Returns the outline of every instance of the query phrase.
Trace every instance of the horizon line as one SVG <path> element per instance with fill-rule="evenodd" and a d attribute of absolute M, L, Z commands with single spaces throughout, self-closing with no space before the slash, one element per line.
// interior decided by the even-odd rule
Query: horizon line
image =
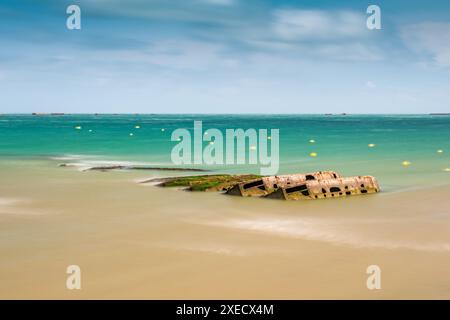
<path fill-rule="evenodd" d="M 153 112 L 149 113 L 145 112 L 113 112 L 109 113 L 99 112 L 93 112 L 89 113 L 81 112 L 20 112 L 16 113 L 0 113 L 0 116 L 9 115 L 20 115 L 43 116 L 53 116 L 76 115 L 313 115 L 336 116 L 361 115 L 450 115 L 450 112 L 441 112 L 419 113 L 348 113 L 344 112 L 340 113 L 331 113 L 326 112 L 320 113 L 250 113 L 252 112 L 246 113 L 157 113 Z"/>

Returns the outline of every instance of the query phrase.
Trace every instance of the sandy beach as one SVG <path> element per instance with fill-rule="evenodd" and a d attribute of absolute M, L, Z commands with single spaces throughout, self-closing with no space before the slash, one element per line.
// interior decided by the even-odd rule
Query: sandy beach
<path fill-rule="evenodd" d="M 99 298 L 154 299 L 238 299 L 336 299 L 450 299 L 450 213 L 449 185 L 417 188 L 399 192 L 383 192 L 379 194 L 341 199 L 300 202 L 237 198 L 216 193 L 194 193 L 139 184 L 140 180 L 155 176 L 159 172 L 82 172 L 69 168 L 61 168 L 43 161 L 2 161 L 0 193 L 0 298 L 62 299 Z M 374 263 L 382 269 L 382 289 L 370 291 L 366 286 L 366 268 Z M 67 265 L 80 265 L 82 273 L 82 290 L 66 290 Z"/>

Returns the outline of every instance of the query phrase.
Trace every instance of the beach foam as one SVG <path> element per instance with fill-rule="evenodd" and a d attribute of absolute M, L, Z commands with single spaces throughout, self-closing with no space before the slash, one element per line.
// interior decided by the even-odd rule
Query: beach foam
<path fill-rule="evenodd" d="M 6 198 L 2 197 L 1 199 L 0 197 L 0 214 L 9 215 L 36 215 L 41 214 L 41 213 L 35 210 L 30 210 L 23 207 L 23 205 L 31 201 L 29 199 L 17 198 Z"/>
<path fill-rule="evenodd" d="M 292 237 L 307 240 L 320 241 L 338 245 L 346 245 L 358 248 L 406 249 L 437 252 L 450 252 L 450 243 L 428 242 L 420 242 L 410 239 L 392 239 L 372 238 L 362 233 L 351 232 L 345 228 L 345 223 L 341 223 L 331 220 L 301 218 L 295 219 L 262 218 L 258 219 L 231 219 L 219 222 L 206 223 L 210 225 L 261 233 L 285 237 Z M 368 225 L 376 223 L 376 221 L 363 221 L 363 223 Z M 355 221 L 347 221 L 348 225 L 355 224 Z"/>
<path fill-rule="evenodd" d="M 59 156 L 54 156 L 50 157 L 51 160 L 66 161 L 74 160 L 78 160 L 91 159 L 99 157 L 100 156 L 95 155 L 91 155 L 73 154 L 67 154 Z"/>
<path fill-rule="evenodd" d="M 0 207 L 2 207 L 14 205 L 21 202 L 23 200 L 15 198 L 0 198 Z"/>
<path fill-rule="evenodd" d="M 53 160 L 64 161 L 70 161 L 64 163 L 64 166 L 69 167 L 73 167 L 77 168 L 81 171 L 87 170 L 100 167 L 113 166 L 155 166 L 160 164 L 151 163 L 146 162 L 130 161 L 99 159 L 97 159 L 101 156 L 95 156 L 73 155 L 67 155 L 69 156 L 53 157 L 49 158 Z"/>

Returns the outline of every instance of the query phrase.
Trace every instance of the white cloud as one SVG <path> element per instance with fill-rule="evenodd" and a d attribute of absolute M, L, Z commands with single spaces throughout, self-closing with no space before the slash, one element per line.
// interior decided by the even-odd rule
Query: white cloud
<path fill-rule="evenodd" d="M 424 53 L 430 55 L 434 65 L 441 67 L 450 67 L 450 23 L 425 22 L 423 23 L 406 26 L 401 31 L 401 36 L 406 45 L 410 48 L 419 53 Z"/>
<path fill-rule="evenodd" d="M 370 89 L 375 89 L 377 87 L 375 83 L 372 81 L 370 80 L 366 82 L 365 86 Z"/>
<path fill-rule="evenodd" d="M 230 5 L 234 4 L 234 0 L 198 0 L 201 2 L 214 5 Z"/>
<path fill-rule="evenodd" d="M 333 44 L 335 43 L 325 44 L 321 44 L 314 53 L 324 58 L 342 61 L 375 61 L 382 60 L 383 56 L 381 52 L 378 48 L 361 43 L 357 42 L 357 43 L 349 42 L 351 43 Z"/>
<path fill-rule="evenodd" d="M 334 39 L 362 37 L 367 31 L 364 14 L 351 11 L 334 11 L 312 10 L 279 10 L 275 12 L 275 20 L 273 26 L 274 33 L 282 38 L 288 40 L 298 40 L 309 39 L 318 40 L 323 39 L 327 40 Z"/>
<path fill-rule="evenodd" d="M 382 60 L 384 55 L 376 43 L 370 42 L 370 38 L 366 26 L 364 12 L 357 12 L 348 10 L 338 11 L 312 10 L 288 10 L 284 9 L 275 11 L 270 31 L 270 36 L 265 38 L 255 40 L 250 43 L 256 46 L 270 50 L 275 50 L 309 56 L 315 58 L 319 57 L 327 60 L 350 61 L 373 61 Z"/>
<path fill-rule="evenodd" d="M 83 51 L 76 52 L 78 59 L 87 65 L 108 70 L 116 70 L 122 68 L 128 69 L 132 71 L 137 67 L 141 70 L 149 70 L 149 68 L 157 68 L 159 72 L 170 71 L 197 72 L 215 70 L 215 71 L 234 70 L 240 66 L 241 62 L 241 58 L 228 52 L 227 47 L 223 45 L 199 41 L 186 41 L 167 40 L 150 43 L 145 48 L 131 49 L 98 49 L 87 52 Z M 95 82 L 98 84 L 103 84 L 103 76 L 100 80 Z M 71 63 L 70 59 L 62 62 Z"/>
<path fill-rule="evenodd" d="M 165 41 L 154 44 L 146 53 L 148 61 L 156 65 L 179 69 L 203 70 L 207 69 L 226 68 L 236 68 L 239 64 L 239 60 L 229 55 L 224 53 L 225 47 L 221 45 L 195 41 Z"/>

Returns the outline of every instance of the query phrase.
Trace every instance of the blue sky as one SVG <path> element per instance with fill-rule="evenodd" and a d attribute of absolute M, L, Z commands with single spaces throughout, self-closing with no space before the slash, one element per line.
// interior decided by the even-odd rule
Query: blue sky
<path fill-rule="evenodd" d="M 118 0 L 48 1 L 4 0 L 0 3 L 0 113 L 36 112 L 183 113 L 302 113 L 346 112 L 351 113 L 415 113 L 450 112 L 450 1 L 354 1 L 320 1 L 194 0 L 174 1 Z M 66 7 L 71 4 L 79 4 L 82 14 L 82 30 L 66 29 Z M 382 30 L 366 29 L 366 8 L 371 4 L 380 5 L 382 17 Z"/>

